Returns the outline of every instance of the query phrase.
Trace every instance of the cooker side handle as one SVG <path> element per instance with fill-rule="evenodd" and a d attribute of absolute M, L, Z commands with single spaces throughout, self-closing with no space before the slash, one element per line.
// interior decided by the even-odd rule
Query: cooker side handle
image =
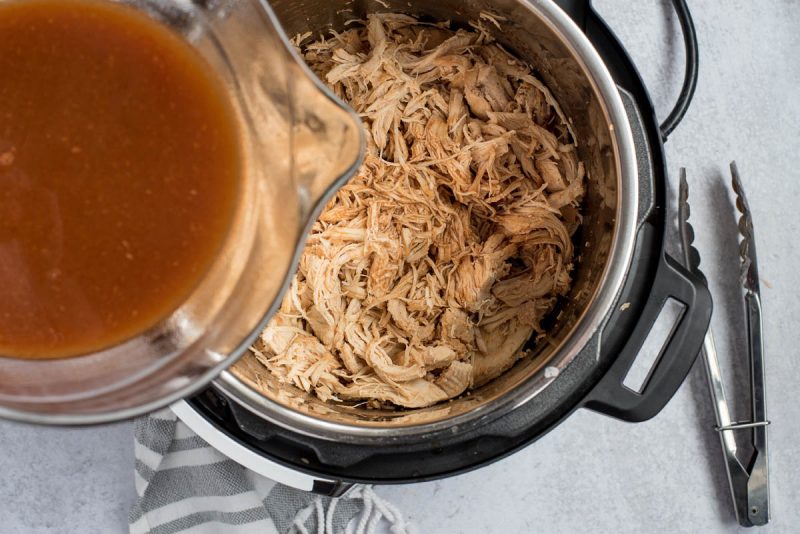
<path fill-rule="evenodd" d="M 660 412 L 681 385 L 695 361 L 710 321 L 712 309 L 712 302 L 709 290 L 700 278 L 688 271 L 669 255 L 664 254 L 659 264 L 652 290 L 632 334 L 607 372 L 584 400 L 584 407 L 630 422 L 640 422 L 651 418 Z M 623 384 L 643 344 L 665 304 L 671 298 L 682 304 L 684 308 L 663 347 L 640 391 L 636 391 Z"/>

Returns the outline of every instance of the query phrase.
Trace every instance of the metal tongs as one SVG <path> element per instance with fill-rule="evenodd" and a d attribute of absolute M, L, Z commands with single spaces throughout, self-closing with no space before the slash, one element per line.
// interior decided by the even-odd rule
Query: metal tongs
<path fill-rule="evenodd" d="M 754 526 L 765 525 L 770 520 L 767 430 L 766 398 L 760 293 L 752 217 L 741 183 L 736 165 L 733 161 L 730 165 L 733 189 L 737 196 L 736 206 L 741 213 L 738 226 L 742 239 L 740 243 L 741 269 L 741 280 L 744 290 L 744 301 L 746 311 L 750 368 L 751 420 L 744 422 L 732 421 L 723 385 L 713 334 L 710 327 L 704 341 L 702 352 L 717 422 L 715 430 L 719 432 L 728 478 L 738 522 L 744 526 Z M 699 252 L 692 246 L 694 238 L 694 230 L 688 221 L 690 214 L 686 173 L 683 167 L 680 172 L 679 211 L 679 226 L 684 262 L 687 268 L 701 277 Z M 744 464 L 737 456 L 737 442 L 734 431 L 746 429 L 751 433 L 752 456 Z"/>

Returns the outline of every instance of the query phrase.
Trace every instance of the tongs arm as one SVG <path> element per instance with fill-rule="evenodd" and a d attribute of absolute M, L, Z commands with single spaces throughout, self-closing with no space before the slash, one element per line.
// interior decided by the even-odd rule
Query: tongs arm
<path fill-rule="evenodd" d="M 726 471 L 735 511 L 740 524 L 749 525 L 750 521 L 747 517 L 747 511 L 749 506 L 748 489 L 750 474 L 737 458 L 737 447 L 734 432 L 736 424 L 732 421 L 722 379 L 721 371 L 712 330 L 709 328 L 705 338 L 701 354 L 705 365 L 707 378 L 714 409 L 715 418 L 722 448 Z"/>
<path fill-rule="evenodd" d="M 747 520 L 753 525 L 763 525 L 769 521 L 769 487 L 767 430 L 766 391 L 762 320 L 758 266 L 751 211 L 742 185 L 736 164 L 732 162 L 730 166 L 733 189 L 737 196 L 736 205 L 741 214 L 737 225 L 742 238 L 740 242 L 741 271 L 740 279 L 745 291 L 744 297 L 747 325 L 750 368 L 752 440 L 753 453 L 748 469 L 750 476 L 747 485 L 748 506 L 746 510 Z M 745 518 L 740 514 L 740 522 Z"/>
<path fill-rule="evenodd" d="M 747 518 L 752 525 L 765 525 L 769 520 L 769 485 L 767 427 L 765 371 L 762 331 L 761 304 L 759 295 L 749 290 L 745 296 L 750 366 L 750 373 L 752 408 L 752 421 L 759 424 L 752 428 L 753 457 L 749 469 L 750 473 L 747 485 L 747 505 L 746 512 Z M 740 513 L 740 523 L 743 518 Z"/>

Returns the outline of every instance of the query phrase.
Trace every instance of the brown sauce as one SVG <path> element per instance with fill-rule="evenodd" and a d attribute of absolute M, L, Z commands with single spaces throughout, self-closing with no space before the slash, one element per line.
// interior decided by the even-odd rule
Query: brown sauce
<path fill-rule="evenodd" d="M 15 0 L 0 3 L 0 356 L 37 359 L 69 357 L 101 349 L 138 335 L 175 310 L 207 271 L 228 232 L 237 199 L 241 165 L 238 125 L 223 84 L 203 58 L 172 31 L 132 9 L 114 3 L 85 0 Z"/>

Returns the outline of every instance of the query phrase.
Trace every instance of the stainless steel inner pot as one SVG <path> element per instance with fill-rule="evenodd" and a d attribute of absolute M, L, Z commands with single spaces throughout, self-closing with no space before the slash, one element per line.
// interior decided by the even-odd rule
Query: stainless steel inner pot
<path fill-rule="evenodd" d="M 226 395 L 266 420 L 303 434 L 331 440 L 358 443 L 376 443 L 395 438 L 421 436 L 446 429 L 455 432 L 470 428 L 506 413 L 525 402 L 536 402 L 535 396 L 559 378 L 555 370 L 564 370 L 604 322 L 628 271 L 633 249 L 637 200 L 637 170 L 631 129 L 617 88 L 594 47 L 567 15 L 550 0 L 441 0 L 434 2 L 415 0 L 337 0 L 272 0 L 271 6 L 288 36 L 310 31 L 343 30 L 346 21 L 361 18 L 372 12 L 400 12 L 428 19 L 451 21 L 457 27 L 479 19 L 481 12 L 497 15 L 501 28 L 486 24 L 499 42 L 532 66 L 551 90 L 572 123 L 578 142 L 580 156 L 588 170 L 588 187 L 583 209 L 584 225 L 576 235 L 576 267 L 572 291 L 555 312 L 550 341 L 534 347 L 534 352 L 496 380 L 455 400 L 424 409 L 393 411 L 382 411 L 325 403 L 290 386 L 280 384 L 248 354 L 213 383 Z M 262 393 L 254 388 L 256 373 L 267 390 Z"/>

